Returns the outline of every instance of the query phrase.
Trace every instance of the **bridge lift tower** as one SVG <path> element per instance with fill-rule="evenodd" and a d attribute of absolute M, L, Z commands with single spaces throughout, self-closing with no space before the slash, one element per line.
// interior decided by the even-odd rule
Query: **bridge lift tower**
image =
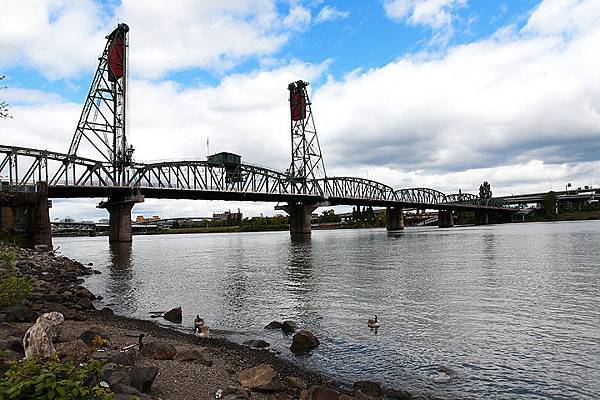
<path fill-rule="evenodd" d="M 69 148 L 69 156 L 81 156 L 95 158 L 99 155 L 101 160 L 111 165 L 111 175 L 108 179 L 112 180 L 112 185 L 116 187 L 126 187 L 129 180 L 128 175 L 132 164 L 133 146 L 128 146 L 126 134 L 127 123 L 128 47 L 128 37 L 129 27 L 125 24 L 121 23 L 106 37 L 107 41 L 101 57 L 88 94 L 74 135 Z M 143 196 L 125 195 L 109 196 L 108 201 L 100 203 L 98 207 L 108 209 L 110 216 L 110 224 L 109 233 L 111 242 L 131 241 L 131 209 L 135 203 L 143 201 Z"/>
<path fill-rule="evenodd" d="M 312 112 L 311 104 L 307 89 L 309 83 L 300 80 L 288 84 L 290 109 L 291 155 L 291 164 L 287 172 L 290 181 L 292 194 L 311 194 L 318 193 L 322 196 L 322 188 L 317 181 L 326 177 L 326 172 Z M 288 213 L 290 217 L 290 234 L 310 234 L 311 230 L 310 217 L 313 211 L 317 208 L 318 204 L 307 204 L 300 202 L 276 207 Z"/>

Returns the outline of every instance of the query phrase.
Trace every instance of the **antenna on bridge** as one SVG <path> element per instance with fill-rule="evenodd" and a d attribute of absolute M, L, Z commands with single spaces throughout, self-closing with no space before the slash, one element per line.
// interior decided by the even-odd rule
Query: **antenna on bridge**
<path fill-rule="evenodd" d="M 133 146 L 127 146 L 126 133 L 127 73 L 128 26 L 120 22 L 115 29 L 106 37 L 107 41 L 101 57 L 88 94 L 74 135 L 69 150 L 69 155 L 75 156 L 80 149 L 81 139 L 85 138 L 84 144 L 92 145 L 84 150 L 95 155 L 100 154 L 102 162 L 106 162 L 112 166 L 112 179 L 115 185 L 127 185 L 126 168 L 132 163 Z"/>
<path fill-rule="evenodd" d="M 308 94 L 307 87 L 310 83 L 300 80 L 287 85 L 290 92 L 291 140 L 292 144 L 291 151 L 291 164 L 289 170 L 290 179 L 294 184 L 295 189 L 301 193 L 310 193 L 309 185 L 314 187 L 314 180 L 326 177 L 326 173 L 311 107 L 311 103 Z"/>

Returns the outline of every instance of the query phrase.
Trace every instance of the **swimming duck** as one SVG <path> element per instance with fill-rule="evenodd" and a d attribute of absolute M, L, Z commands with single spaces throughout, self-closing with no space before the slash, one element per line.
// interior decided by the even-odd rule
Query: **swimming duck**
<path fill-rule="evenodd" d="M 203 326 L 196 327 L 196 329 L 194 335 L 199 338 L 201 339 L 205 339 L 205 340 L 209 338 L 209 327 L 205 325 L 201 325 Z"/>
<path fill-rule="evenodd" d="M 369 319 L 368 322 L 368 327 L 371 328 L 378 328 L 380 326 L 380 322 L 379 324 L 376 314 L 374 318 L 375 319 Z"/>

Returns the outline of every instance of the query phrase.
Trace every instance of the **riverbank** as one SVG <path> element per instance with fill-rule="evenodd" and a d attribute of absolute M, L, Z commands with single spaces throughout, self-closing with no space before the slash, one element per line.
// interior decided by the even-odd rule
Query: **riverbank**
<path fill-rule="evenodd" d="M 103 371 L 115 360 L 130 366 L 123 370 L 131 375 L 131 370 L 153 372 L 154 376 L 146 393 L 141 393 L 142 398 L 179 399 L 212 399 L 219 390 L 223 399 L 373 399 L 403 399 L 412 398 L 408 392 L 384 388 L 374 382 L 345 383 L 315 371 L 308 370 L 267 350 L 260 350 L 236 344 L 223 338 L 213 337 L 204 342 L 191 335 L 160 326 L 152 321 L 137 320 L 114 315 L 110 309 L 95 310 L 94 300 L 99 299 L 83 286 L 82 276 L 100 273 L 91 267 L 49 252 L 9 248 L 17 257 L 12 266 L 21 276 L 30 278 L 32 282 L 31 291 L 23 301 L 0 309 L 0 350 L 9 350 L 3 356 L 18 360 L 23 354 L 19 344 L 26 331 L 40 314 L 51 311 L 61 312 L 65 318 L 56 347 L 62 356 L 86 354 L 90 359 L 99 360 L 104 364 Z M 132 351 L 131 357 L 123 356 L 122 349 L 132 345 L 137 348 L 139 334 L 144 334 L 143 342 L 146 347 L 159 349 L 149 353 Z M 129 398 L 123 393 L 133 393 L 137 389 L 104 377 L 109 382 L 111 389 L 121 393 L 115 398 Z M 81 340 L 99 337 L 102 344 L 99 348 Z"/>

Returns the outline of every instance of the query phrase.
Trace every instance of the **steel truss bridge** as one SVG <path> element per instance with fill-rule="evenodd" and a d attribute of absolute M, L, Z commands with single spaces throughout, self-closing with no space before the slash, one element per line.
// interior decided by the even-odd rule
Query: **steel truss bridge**
<path fill-rule="evenodd" d="M 472 210 L 488 219 L 487 212 L 505 215 L 515 212 L 500 200 L 482 199 L 470 194 L 447 195 L 437 190 L 426 188 L 395 189 L 383 183 L 354 177 L 335 177 L 327 176 L 313 115 L 312 105 L 307 88 L 309 83 L 299 80 L 288 85 L 289 97 L 291 153 L 290 168 L 282 172 L 241 162 L 241 156 L 230 153 L 215 154 L 202 161 L 197 160 L 142 163 L 133 159 L 134 149 L 127 141 L 128 36 L 129 27 L 121 22 L 108 36 L 67 153 L 4 145 L 0 145 L 0 182 L 3 187 L 16 192 L 35 187 L 39 188 L 40 197 L 61 198 L 101 197 L 109 199 L 100 203 L 99 207 L 107 209 L 110 215 L 109 234 L 111 241 L 131 241 L 131 210 L 134 204 L 147 198 L 284 202 L 288 205 L 278 207 L 290 214 L 290 233 L 310 234 L 310 214 L 317 206 L 328 205 L 384 206 L 389 208 L 388 230 L 403 229 L 402 208 L 437 209 L 444 214 L 443 226 L 453 226 L 451 210 Z M 29 224 L 46 226 L 48 211 L 45 205 L 36 213 L 42 218 Z M 44 204 L 38 198 L 36 204 Z"/>
<path fill-rule="evenodd" d="M 207 161 L 175 161 L 152 163 L 133 163 L 125 172 L 125 185 L 114 181 L 111 163 L 55 152 L 21 147 L 0 145 L 0 180 L 13 187 L 28 186 L 40 182 L 48 183 L 48 197 L 59 198 L 105 197 L 117 195 L 142 195 L 153 198 L 254 201 L 277 202 L 325 203 L 333 205 L 363 205 L 431 209 L 454 209 L 459 210 L 490 209 L 500 211 L 513 211 L 504 206 L 502 200 L 492 199 L 483 199 L 471 194 L 446 194 L 431 188 L 412 188 L 396 190 L 389 186 L 372 180 L 353 177 L 331 177 L 316 179 L 308 185 L 300 185 L 284 173 L 270 169 L 241 162 L 239 174 L 232 180 L 226 165 Z"/>

